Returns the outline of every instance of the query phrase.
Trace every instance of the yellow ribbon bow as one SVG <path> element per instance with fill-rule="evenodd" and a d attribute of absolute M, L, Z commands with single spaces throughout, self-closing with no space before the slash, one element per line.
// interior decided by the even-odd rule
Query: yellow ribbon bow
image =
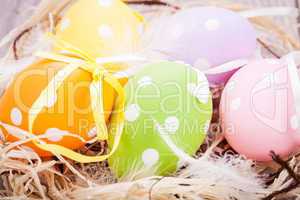
<path fill-rule="evenodd" d="M 139 57 L 130 55 L 117 56 L 111 57 L 94 59 L 86 53 L 69 44 L 64 41 L 54 38 L 55 44 L 66 53 L 54 53 L 40 52 L 36 53 L 36 56 L 47 59 L 68 63 L 65 67 L 56 74 L 33 104 L 29 111 L 29 133 L 33 134 L 33 125 L 38 115 L 42 110 L 49 94 L 51 95 L 54 87 L 56 92 L 59 87 L 63 84 L 64 80 L 72 74 L 72 72 L 80 68 L 89 72 L 92 74 L 93 80 L 90 86 L 91 103 L 94 120 L 96 125 L 97 135 L 95 139 L 100 140 L 108 140 L 108 134 L 114 134 L 114 143 L 109 153 L 105 155 L 97 156 L 89 156 L 83 155 L 60 145 L 54 144 L 48 144 L 43 141 L 37 139 L 33 140 L 34 144 L 41 149 L 51 152 L 55 155 L 61 155 L 81 163 L 99 162 L 109 158 L 116 150 L 120 141 L 123 130 L 124 120 L 125 93 L 123 87 L 115 77 L 104 69 L 100 64 L 142 60 Z M 116 112 L 112 112 L 111 125 L 108 130 L 105 121 L 103 103 L 103 81 L 104 81 L 111 85 L 117 93 L 117 97 L 114 108 Z"/>

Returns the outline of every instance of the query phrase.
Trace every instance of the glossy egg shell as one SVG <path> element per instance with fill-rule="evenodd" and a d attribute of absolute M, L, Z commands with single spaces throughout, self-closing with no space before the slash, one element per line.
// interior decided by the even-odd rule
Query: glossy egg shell
<path fill-rule="evenodd" d="M 140 32 L 143 28 L 144 24 L 143 19 L 139 14 L 131 9 L 125 4 L 119 0 L 78 0 L 68 9 L 56 29 L 56 36 L 60 39 L 91 55 L 94 58 L 125 54 L 135 51 L 139 44 Z M 110 65 L 110 69 L 116 71 L 123 67 L 121 65 Z"/>
<path fill-rule="evenodd" d="M 170 143 L 186 154 L 193 155 L 197 150 L 204 140 L 210 121 L 212 113 L 212 101 L 207 80 L 203 73 L 187 65 L 173 62 L 160 62 L 147 65 L 140 70 L 128 83 L 125 88 L 127 96 L 125 114 L 125 125 L 121 141 L 117 150 L 109 160 L 110 165 L 112 169 L 118 177 L 124 176 L 142 170 L 151 170 L 145 175 L 166 175 L 172 173 L 180 166 L 182 161 L 172 149 Z M 112 146 L 113 139 L 110 140 Z"/>
<path fill-rule="evenodd" d="M 52 134 L 56 135 L 45 140 L 45 142 L 58 144 L 71 149 L 76 149 L 84 145 L 82 141 L 75 137 L 71 137 L 65 134 L 72 134 L 80 136 L 88 141 L 95 137 L 96 134 L 94 126 L 95 126 L 90 104 L 90 97 L 89 86 L 92 80 L 91 74 L 78 68 L 64 82 L 62 86 L 57 90 L 56 95 L 52 94 L 48 94 L 48 99 L 42 111 L 38 116 L 33 127 L 33 132 L 35 135 Z M 59 62 L 55 62 L 43 60 L 30 66 L 18 74 L 0 99 L 0 121 L 26 131 L 28 130 L 28 112 L 34 102 L 45 88 L 54 75 L 64 68 L 65 64 Z M 105 83 L 103 88 L 104 92 L 104 102 L 105 118 L 107 123 L 114 103 L 115 95 L 114 89 Z M 8 131 L 2 126 L 0 126 L 6 140 L 10 142 L 19 140 L 21 136 Z M 48 156 L 52 154 L 37 148 L 32 142 L 25 144 L 42 156 Z M 58 133 L 62 135 L 57 136 Z"/>
<path fill-rule="evenodd" d="M 299 136 L 297 132 L 298 125 L 295 113 L 295 103 L 293 99 L 287 68 L 280 60 L 272 59 L 265 59 L 263 60 L 255 61 L 242 68 L 236 73 L 233 76 L 227 84 L 222 95 L 221 104 L 221 115 L 223 131 L 228 142 L 237 152 L 244 155 L 249 158 L 259 161 L 266 161 L 271 160 L 270 150 L 282 156 L 286 156 L 295 151 L 300 143 Z"/>
<path fill-rule="evenodd" d="M 153 44 L 152 48 L 156 51 L 162 52 L 165 55 L 171 60 L 181 60 L 194 66 L 202 70 L 220 65 L 236 59 L 249 58 L 254 54 L 256 47 L 256 34 L 254 29 L 248 21 L 237 13 L 226 9 L 214 7 L 195 7 L 179 11 L 169 18 L 157 32 L 158 43 Z M 202 66 L 203 62 L 206 66 Z"/>

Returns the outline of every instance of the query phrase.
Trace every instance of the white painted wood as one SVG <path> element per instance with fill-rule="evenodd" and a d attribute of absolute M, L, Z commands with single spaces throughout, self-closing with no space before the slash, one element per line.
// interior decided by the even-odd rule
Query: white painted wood
<path fill-rule="evenodd" d="M 41 0 L 0 0 L 0 38 L 2 37 L 7 33 L 14 27 L 19 24 L 27 18 L 30 14 L 32 12 L 33 6 L 37 4 Z M 300 0 L 230 0 L 233 2 L 238 2 L 247 4 L 258 7 L 279 6 L 295 6 L 295 2 Z M 281 17 L 277 19 L 279 22 L 284 24 L 286 28 L 291 29 L 290 24 L 295 24 L 295 19 L 287 18 L 283 18 Z M 297 35 L 296 27 L 292 27 L 292 32 Z M 181 1 L 187 1 L 183 0 Z"/>

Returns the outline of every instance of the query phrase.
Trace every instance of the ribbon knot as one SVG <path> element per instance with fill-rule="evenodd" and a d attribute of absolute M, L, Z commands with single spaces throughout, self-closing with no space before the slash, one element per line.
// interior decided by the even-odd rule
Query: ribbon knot
<path fill-rule="evenodd" d="M 105 70 L 104 69 L 96 68 L 95 68 L 93 72 L 93 80 L 96 81 L 102 80 L 105 74 Z"/>
<path fill-rule="evenodd" d="M 61 155 L 81 163 L 99 162 L 109 158 L 116 150 L 120 141 L 123 129 L 124 119 L 125 93 L 123 87 L 115 77 L 103 67 L 103 64 L 108 63 L 116 63 L 132 61 L 140 61 L 145 59 L 135 56 L 129 55 L 125 55 L 101 58 L 94 59 L 94 58 L 81 50 L 62 40 L 49 36 L 54 39 L 55 44 L 62 50 L 60 53 L 49 52 L 37 52 L 36 55 L 42 58 L 62 62 L 68 64 L 56 74 L 62 74 L 59 79 L 55 75 L 33 104 L 29 111 L 29 133 L 33 134 L 33 125 L 38 115 L 44 107 L 44 101 L 49 93 L 50 89 L 52 92 L 54 87 L 56 92 L 59 87 L 63 84 L 64 80 L 69 77 L 71 73 L 80 68 L 92 74 L 92 82 L 90 85 L 90 92 L 91 106 L 97 132 L 96 140 L 107 140 L 109 134 L 114 135 L 114 142 L 108 155 L 95 156 L 95 157 L 83 155 L 65 147 L 55 144 L 46 144 L 42 141 L 37 139 L 33 140 L 34 144 L 38 147 L 46 151 L 50 151 L 55 155 Z M 107 83 L 115 90 L 117 97 L 114 106 L 115 111 L 112 114 L 109 129 L 107 127 L 104 114 L 103 97 L 103 82 Z"/>

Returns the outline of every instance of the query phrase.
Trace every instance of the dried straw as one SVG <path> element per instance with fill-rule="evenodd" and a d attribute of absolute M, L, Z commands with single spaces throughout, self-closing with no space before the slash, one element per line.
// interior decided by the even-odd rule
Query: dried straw
<path fill-rule="evenodd" d="M 1 144 L 0 177 L 0 199 L 51 199 L 55 200 L 76 199 L 103 199 L 108 200 L 131 199 L 145 200 L 150 199 L 154 200 L 181 199 L 206 199 L 210 200 L 223 199 L 261 199 L 300 198 L 300 163 L 297 155 L 285 161 L 273 154 L 274 162 L 270 163 L 256 163 L 235 154 L 226 143 L 211 128 L 211 133 L 206 142 L 199 150 L 199 158 L 185 166 L 172 176 L 166 177 L 153 177 L 136 179 L 138 172 L 117 181 L 106 162 L 83 164 L 75 163 L 60 156 L 49 160 L 43 160 L 36 154 L 25 148 L 10 149 L 16 144 Z M 20 70 L 27 66 L 28 62 L 32 62 L 32 55 L 36 50 L 50 48 L 43 36 L 45 31 L 53 31 L 53 26 L 58 23 L 64 11 L 72 2 L 71 0 L 44 0 L 37 8 L 32 17 L 22 25 L 17 27 L 0 42 L 1 47 L 7 44 L 11 45 L 6 56 L 2 60 L 0 67 L 2 71 L 8 68 Z M 289 32 L 283 29 L 269 17 L 257 17 L 250 19 L 260 33 L 258 41 L 265 55 L 271 57 L 280 57 L 291 50 L 300 49 L 299 41 Z M 250 7 L 221 0 L 190 0 L 166 2 L 156 1 L 128 0 L 128 3 L 141 11 L 150 21 L 165 14 L 176 12 L 177 10 L 195 6 L 211 5 L 223 7 L 238 11 L 243 11 L 251 9 Z M 102 151 L 103 145 L 96 143 L 85 147 L 79 151 L 91 155 L 95 155 Z M 14 70 L 8 70 L 5 81 L 1 81 L 1 91 L 5 90 L 6 85 L 14 74 Z M 214 95 L 214 103 L 218 104 L 222 88 L 212 88 Z M 145 37 L 145 46 L 154 38 Z M 218 123 L 218 110 L 213 121 Z"/>

